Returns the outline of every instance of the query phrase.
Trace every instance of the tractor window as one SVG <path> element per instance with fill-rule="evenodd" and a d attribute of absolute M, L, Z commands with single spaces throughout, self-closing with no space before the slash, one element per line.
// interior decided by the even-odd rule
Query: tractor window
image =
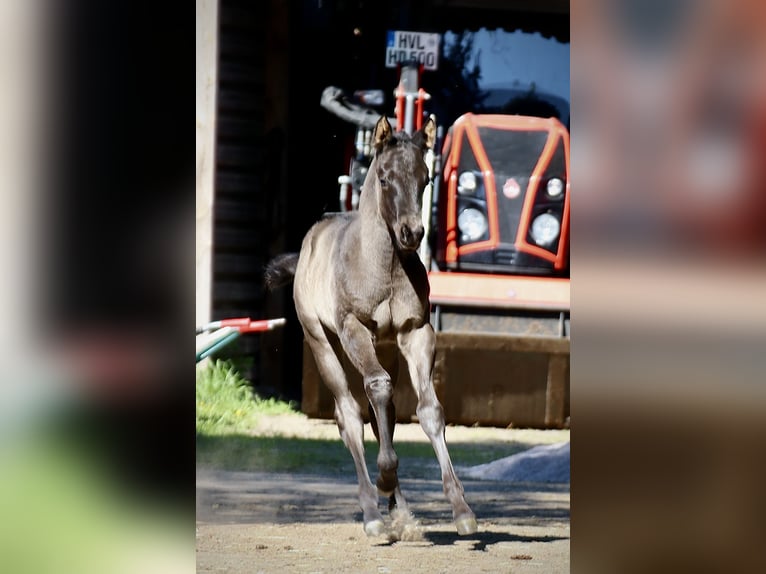
<path fill-rule="evenodd" d="M 532 131 L 510 130 L 482 127 L 478 131 L 485 150 L 496 176 L 515 177 L 527 180 L 532 173 L 539 159 L 548 137 L 548 132 L 542 131 Z"/>

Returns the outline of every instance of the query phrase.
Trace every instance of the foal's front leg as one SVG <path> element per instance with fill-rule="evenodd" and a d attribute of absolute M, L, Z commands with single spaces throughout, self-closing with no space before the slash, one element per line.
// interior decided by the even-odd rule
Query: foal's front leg
<path fill-rule="evenodd" d="M 367 397 L 373 409 L 378 431 L 379 449 L 377 460 L 379 471 L 377 485 L 379 493 L 384 496 L 390 496 L 398 491 L 398 479 L 397 474 L 398 458 L 393 448 L 392 433 L 394 424 L 393 395 L 393 387 L 391 376 L 380 364 L 376 352 L 372 334 L 357 318 L 350 314 L 344 320 L 339 334 L 342 345 L 352 363 L 362 376 Z"/>
<path fill-rule="evenodd" d="M 421 425 L 432 444 L 440 466 L 444 491 L 452 506 L 455 525 L 460 535 L 473 534 L 477 529 L 476 517 L 465 500 L 463 487 L 454 470 L 446 444 L 444 411 L 435 393 L 432 377 L 435 349 L 435 335 L 431 325 L 426 323 L 423 327 L 399 334 L 398 343 L 407 364 L 412 383 L 418 400 L 417 413 Z"/>

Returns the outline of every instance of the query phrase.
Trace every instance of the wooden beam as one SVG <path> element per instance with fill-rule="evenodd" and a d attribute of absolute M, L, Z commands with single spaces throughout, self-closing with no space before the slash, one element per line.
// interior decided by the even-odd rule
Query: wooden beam
<path fill-rule="evenodd" d="M 212 291 L 213 219 L 216 123 L 217 74 L 218 62 L 218 2 L 214 0 L 196 0 L 196 274 L 196 324 L 200 325 L 211 321 Z"/>

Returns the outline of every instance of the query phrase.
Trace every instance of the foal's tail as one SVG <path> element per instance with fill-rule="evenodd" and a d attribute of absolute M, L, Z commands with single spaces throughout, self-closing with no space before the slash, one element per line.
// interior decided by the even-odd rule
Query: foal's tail
<path fill-rule="evenodd" d="M 277 256 L 267 263 L 264 273 L 264 278 L 267 288 L 271 291 L 287 285 L 292 282 L 295 274 L 299 257 L 299 253 L 285 253 Z"/>

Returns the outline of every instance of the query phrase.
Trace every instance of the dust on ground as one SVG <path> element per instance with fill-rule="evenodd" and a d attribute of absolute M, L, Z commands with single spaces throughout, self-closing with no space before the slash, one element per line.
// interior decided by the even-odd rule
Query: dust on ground
<path fill-rule="evenodd" d="M 569 525 L 569 484 L 469 479 L 461 476 L 467 499 L 478 519 L 478 533 L 459 537 L 451 520 L 451 511 L 438 476 L 433 479 L 401 479 L 401 485 L 417 524 L 405 541 L 393 534 L 369 538 L 364 533 L 358 504 L 355 477 L 231 471 L 197 469 L 197 522 L 196 545 L 198 572 L 265 573 L 451 573 L 569 573 L 570 530 Z M 491 441 L 540 445 L 569 441 L 569 430 L 506 429 L 450 425 L 446 429 L 447 442 Z M 340 439 L 334 422 L 294 414 L 263 417 L 253 432 L 258 435 L 309 438 Z M 418 424 L 397 424 L 395 437 L 403 441 L 428 441 Z M 367 424 L 366 437 L 372 431 Z"/>

